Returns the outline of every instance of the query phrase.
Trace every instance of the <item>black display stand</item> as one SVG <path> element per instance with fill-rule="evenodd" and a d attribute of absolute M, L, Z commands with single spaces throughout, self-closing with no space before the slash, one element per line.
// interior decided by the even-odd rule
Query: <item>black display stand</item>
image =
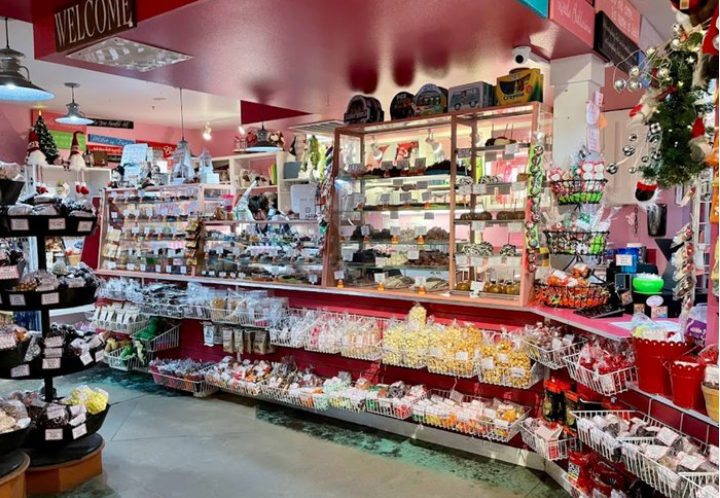
<path fill-rule="evenodd" d="M 61 440 L 46 441 L 45 429 L 31 431 L 25 443 L 25 452 L 30 458 L 30 470 L 36 469 L 35 475 L 40 477 L 40 487 L 51 475 L 62 481 L 65 473 L 78 477 L 78 468 L 82 469 L 90 462 L 96 467 L 101 464 L 101 453 L 104 443 L 102 437 L 97 434 L 109 409 L 109 405 L 103 413 L 88 416 L 88 420 L 79 426 L 86 426 L 84 432 L 77 433 L 69 427 L 64 428 Z M 83 237 L 89 235 L 96 229 L 97 217 L 49 217 L 45 216 L 13 217 L 0 217 L 0 237 L 36 237 L 37 270 L 47 270 L 46 249 L 46 237 L 61 236 Z M 95 302 L 96 287 L 58 289 L 50 292 L 23 292 L 1 291 L 0 296 L 0 310 L 11 311 L 33 310 L 40 312 L 42 336 L 46 338 L 50 330 L 50 310 L 74 307 Z M 14 377 L 18 379 L 42 378 L 44 385 L 42 391 L 43 400 L 48 403 L 57 400 L 54 382 L 55 377 L 91 368 L 96 364 L 97 358 L 93 350 L 93 361 L 83 365 L 78 358 L 62 357 L 61 368 L 43 369 L 42 360 L 29 362 L 26 375 Z M 0 461 L 0 470 L 6 465 L 11 466 L 15 460 L 14 453 Z M 58 480 L 57 490 L 65 487 Z M 87 472 L 88 476 L 98 469 L 94 468 L 93 472 Z M 23 452 L 16 452 L 24 458 Z"/>

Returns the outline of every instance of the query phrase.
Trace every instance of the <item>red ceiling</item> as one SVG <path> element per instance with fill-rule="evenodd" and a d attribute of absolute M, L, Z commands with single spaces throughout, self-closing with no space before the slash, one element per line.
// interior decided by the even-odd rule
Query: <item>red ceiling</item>
<path fill-rule="evenodd" d="M 138 0 L 139 27 L 122 35 L 127 38 L 193 55 L 190 61 L 144 74 L 103 68 L 73 61 L 54 53 L 52 12 L 69 0 L 34 0 L 32 16 L 35 27 L 35 58 L 99 70 L 219 95 L 268 104 L 294 112 L 307 112 L 338 116 L 353 93 L 383 94 L 402 86 L 414 91 L 424 82 L 444 79 L 456 67 L 470 68 L 474 80 L 492 80 L 512 67 L 509 62 L 512 46 L 531 43 L 539 53 L 551 59 L 589 52 L 589 47 L 553 23 L 540 17 L 516 0 L 297 0 Z"/>

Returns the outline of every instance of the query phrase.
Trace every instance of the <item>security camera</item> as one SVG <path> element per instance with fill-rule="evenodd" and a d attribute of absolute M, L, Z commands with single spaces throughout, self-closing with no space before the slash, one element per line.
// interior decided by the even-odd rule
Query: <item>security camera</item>
<path fill-rule="evenodd" d="M 532 50 L 530 46 L 518 46 L 513 49 L 513 59 L 516 65 L 521 65 L 525 64 L 531 59 Z"/>

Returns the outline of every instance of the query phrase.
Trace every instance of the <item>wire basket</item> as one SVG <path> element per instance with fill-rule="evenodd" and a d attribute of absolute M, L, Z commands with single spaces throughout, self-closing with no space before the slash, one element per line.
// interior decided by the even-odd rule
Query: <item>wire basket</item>
<path fill-rule="evenodd" d="M 601 284 L 592 284 L 585 286 L 576 286 L 572 287 L 546 284 L 539 281 L 535 281 L 534 286 L 536 301 L 541 304 L 552 307 L 576 309 L 599 306 L 605 305 L 610 296 L 609 291 L 605 285 Z"/>
<path fill-rule="evenodd" d="M 143 343 L 143 345 L 146 351 L 151 353 L 163 351 L 179 347 L 181 325 L 178 324 L 165 331 L 151 339 L 140 339 L 133 335 L 133 339 Z"/>
<path fill-rule="evenodd" d="M 107 365 L 111 368 L 117 370 L 128 372 L 133 370 L 133 366 L 139 362 L 135 354 L 127 358 L 121 358 L 121 354 L 124 348 L 120 348 L 110 352 L 105 353 L 104 358 Z"/>
<path fill-rule="evenodd" d="M 637 368 L 633 366 L 605 374 L 601 374 L 580 365 L 579 361 L 580 353 L 568 355 L 565 359 L 566 366 L 569 374 L 572 379 L 594 391 L 607 396 L 612 396 L 628 390 L 628 383 L 637 382 Z"/>
<path fill-rule="evenodd" d="M 478 369 L 478 380 L 482 383 L 514 388 L 519 389 L 529 389 L 544 379 L 544 369 L 542 365 L 538 363 L 534 363 L 529 369 L 518 367 L 504 367 L 496 366 L 491 369 L 483 368 L 482 360 L 479 361 L 480 366 Z"/>
<path fill-rule="evenodd" d="M 279 313 L 275 310 L 265 309 L 239 310 L 237 309 L 233 310 L 213 308 L 207 308 L 204 319 L 208 319 L 214 323 L 241 326 L 247 328 L 254 328 L 267 329 L 272 327 L 284 317 L 286 312 Z"/>
<path fill-rule="evenodd" d="M 580 441 L 598 453 L 606 459 L 613 462 L 621 462 L 623 457 L 622 450 L 622 438 L 615 438 L 612 434 L 603 431 L 591 420 L 595 417 L 604 417 L 609 414 L 613 414 L 621 419 L 629 420 L 634 417 L 644 417 L 642 413 L 631 410 L 617 410 L 613 411 L 601 410 L 597 410 L 589 411 L 581 410 L 579 411 L 571 411 L 577 422 L 577 433 Z"/>
<path fill-rule="evenodd" d="M 451 376 L 459 378 L 472 378 L 478 374 L 478 366 L 475 360 L 475 355 L 461 352 L 454 355 L 435 355 L 431 354 L 427 356 L 427 370 L 432 373 Z"/>
<path fill-rule="evenodd" d="M 372 413 L 400 420 L 405 420 L 411 417 L 413 413 L 413 407 L 419 400 L 427 398 L 426 394 L 420 397 L 414 398 L 411 400 L 406 400 L 403 398 L 378 398 L 375 393 L 371 393 L 366 400 L 366 411 Z"/>
<path fill-rule="evenodd" d="M 553 181 L 548 184 L 555 195 L 559 205 L 598 204 L 602 199 L 605 188 L 608 182 L 608 179 L 592 180 L 574 179 Z"/>
<path fill-rule="evenodd" d="M 427 367 L 427 351 L 423 350 L 413 350 L 383 347 L 382 352 L 382 363 L 387 365 L 396 366 L 413 369 L 421 369 Z"/>
<path fill-rule="evenodd" d="M 546 237 L 548 250 L 552 254 L 557 254 L 579 256 L 601 256 L 604 252 L 609 231 L 591 231 L 587 232 L 579 231 L 568 231 L 546 230 L 544 232 Z"/>
<path fill-rule="evenodd" d="M 374 362 L 380 361 L 382 357 L 382 342 L 379 342 L 374 345 L 355 345 L 341 346 L 341 356 L 349 358 Z"/>
<path fill-rule="evenodd" d="M 132 334 L 146 327 L 149 323 L 149 319 L 143 316 L 141 320 L 126 323 L 110 320 L 94 320 L 94 312 L 86 312 L 86 317 L 96 329 L 121 334 Z"/>
<path fill-rule="evenodd" d="M 261 388 L 260 384 L 233 379 L 229 382 L 227 382 L 212 373 L 208 373 L 205 377 L 206 382 L 210 385 L 215 387 L 225 392 L 238 395 L 250 397 L 258 397 L 261 393 Z"/>
<path fill-rule="evenodd" d="M 567 459 L 569 452 L 577 450 L 577 439 L 573 438 L 561 439 L 552 441 L 548 441 L 539 436 L 524 425 L 521 425 L 521 434 L 523 442 L 540 456 L 547 460 L 552 461 Z"/>
<path fill-rule="evenodd" d="M 553 370 L 564 369 L 566 365 L 564 360 L 567 356 L 579 353 L 584 341 L 578 341 L 573 344 L 554 349 L 547 349 L 525 339 L 523 341 L 525 345 L 527 356 L 539 363 Z"/>
<path fill-rule="evenodd" d="M 163 300 L 150 300 L 143 304 L 141 311 L 144 314 L 152 316 L 177 319 L 184 318 L 185 311 L 183 305 L 175 303 L 170 303 Z"/>
<path fill-rule="evenodd" d="M 345 389 L 327 394 L 330 407 L 344 410 L 356 413 L 360 413 L 366 410 L 366 401 L 367 391 L 360 392 L 361 390 L 350 388 Z M 358 394 L 357 396 L 352 396 L 353 393 Z"/>
<path fill-rule="evenodd" d="M 179 377 L 162 374 L 155 371 L 151 371 L 152 376 L 155 383 L 169 388 L 188 392 L 192 393 L 195 397 L 206 397 L 218 391 L 216 387 L 207 383 L 205 379 L 199 380 L 192 380 Z"/>
<path fill-rule="evenodd" d="M 449 405 L 442 404 L 438 405 L 425 406 L 422 404 L 416 404 L 413 408 L 413 420 L 418 423 L 424 425 L 437 427 L 473 436 L 483 436 L 489 433 L 490 427 L 486 421 L 474 419 L 469 416 L 465 417 L 460 415 Z M 471 403 L 476 402 L 485 405 L 490 401 L 480 397 L 463 394 L 456 391 L 440 390 L 434 389 L 429 392 L 431 399 L 439 397 L 446 400 L 451 399 L 459 403 Z"/>

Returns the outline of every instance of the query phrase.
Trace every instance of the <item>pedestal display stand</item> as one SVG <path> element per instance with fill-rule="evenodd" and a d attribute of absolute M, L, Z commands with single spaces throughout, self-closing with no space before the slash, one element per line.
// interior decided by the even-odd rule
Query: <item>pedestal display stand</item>
<path fill-rule="evenodd" d="M 96 432 L 100 429 L 109 409 L 109 405 L 100 413 L 83 415 L 83 422 L 75 424 L 68 422 L 46 427 L 32 426 L 24 443 L 25 453 L 17 452 L 17 457 L 10 456 L 0 460 L 0 497 L 25 496 L 25 478 L 8 488 L 10 494 L 3 494 L 5 485 L 11 486 L 12 476 L 2 477 L 3 466 L 12 464 L 12 458 L 22 458 L 24 463 L 16 467 L 15 473 L 28 468 L 28 492 L 33 493 L 53 493 L 66 491 L 91 478 L 102 473 L 101 453 L 105 442 Z M 17 351 L 4 354 L 0 372 L 0 378 L 17 379 L 43 379 L 42 404 L 58 401 L 53 378 L 88 369 L 103 359 L 103 347 L 98 347 L 78 356 L 69 354 L 62 340 L 57 344 L 49 344 L 54 337 L 48 337 L 51 328 L 49 312 L 54 309 L 70 308 L 95 302 L 96 285 L 75 288 L 63 287 L 51 290 L 14 292 L 5 290 L 0 295 L 0 311 L 20 311 L 35 310 L 40 312 L 43 342 L 42 353 L 31 361 L 25 361 L 26 344 L 18 346 Z M 97 218 L 71 217 L 54 217 L 32 216 L 20 224 L 12 217 L 0 218 L 0 234 L 4 237 L 36 237 L 37 270 L 47 270 L 45 244 L 46 238 L 59 236 L 80 237 L 90 234 L 96 226 Z M 50 355 L 49 351 L 60 349 L 61 355 Z"/>
<path fill-rule="evenodd" d="M 30 458 L 24 453 L 19 450 L 7 455 L 0 460 L 0 497 L 5 498 L 26 498 L 26 471 L 30 462 Z"/>

